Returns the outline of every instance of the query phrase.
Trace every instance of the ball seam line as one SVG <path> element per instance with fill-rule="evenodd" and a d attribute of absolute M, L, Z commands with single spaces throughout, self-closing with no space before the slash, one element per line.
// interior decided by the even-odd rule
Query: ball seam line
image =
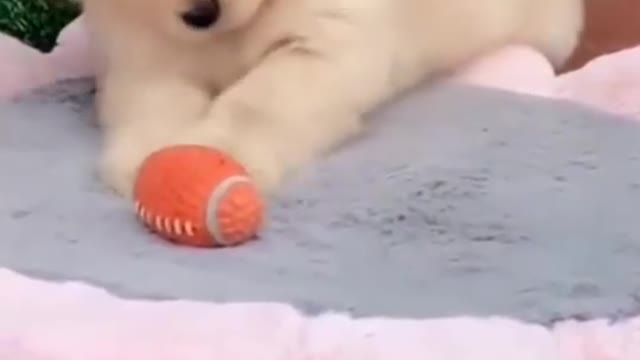
<path fill-rule="evenodd" d="M 217 212 L 218 210 L 218 206 L 223 198 L 233 186 L 244 183 L 252 183 L 249 177 L 242 175 L 234 175 L 236 176 L 231 176 L 225 179 L 214 189 L 209 197 L 205 215 L 205 222 L 207 229 L 214 239 L 214 240 L 222 245 L 227 246 L 233 245 L 233 243 L 226 240 L 223 235 L 220 226 Z"/>
<path fill-rule="evenodd" d="M 136 215 L 148 226 L 158 231 L 166 234 L 172 236 L 176 235 L 181 236 L 186 233 L 186 235 L 191 237 L 195 235 L 194 227 L 192 223 L 188 221 L 181 221 L 179 218 L 163 217 L 147 210 L 138 200 L 135 204 Z"/>

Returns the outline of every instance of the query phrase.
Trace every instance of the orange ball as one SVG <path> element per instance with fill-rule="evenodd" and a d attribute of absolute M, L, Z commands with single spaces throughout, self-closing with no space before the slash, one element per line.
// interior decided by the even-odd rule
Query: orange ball
<path fill-rule="evenodd" d="M 134 187 L 135 209 L 140 220 L 152 231 L 177 244 L 201 247 L 235 246 L 247 242 L 256 236 L 263 223 L 263 202 L 257 190 L 243 167 L 226 154 L 208 147 L 192 145 L 180 145 L 159 150 L 148 157 L 141 167 Z"/>

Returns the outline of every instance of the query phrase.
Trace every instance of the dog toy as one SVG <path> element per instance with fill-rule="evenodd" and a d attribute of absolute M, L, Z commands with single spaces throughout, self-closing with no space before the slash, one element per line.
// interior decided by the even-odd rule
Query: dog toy
<path fill-rule="evenodd" d="M 213 247 L 234 246 L 247 242 L 256 236 L 263 223 L 263 202 L 257 190 L 242 166 L 226 154 L 208 147 L 192 145 L 180 145 L 162 149 L 150 155 L 141 166 L 134 188 L 135 208 L 138 217 L 146 227 L 170 241 L 178 244 L 199 247 Z"/>

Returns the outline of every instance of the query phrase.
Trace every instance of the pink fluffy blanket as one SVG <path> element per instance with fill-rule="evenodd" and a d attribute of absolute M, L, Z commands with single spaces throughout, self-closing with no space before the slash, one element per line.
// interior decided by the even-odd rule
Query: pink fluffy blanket
<path fill-rule="evenodd" d="M 125 360 L 129 359 L 202 360 L 272 360 L 435 359 L 458 360 L 636 360 L 640 359 L 640 316 L 613 323 L 604 319 L 584 322 L 566 321 L 547 327 L 504 318 L 480 318 L 462 317 L 418 320 L 379 318 L 354 319 L 345 314 L 329 313 L 310 318 L 283 304 L 220 304 L 179 301 L 164 302 L 123 300 L 100 289 L 77 283 L 61 284 L 31 279 L 8 270 L 0 270 L 0 360 Z M 580 70 L 560 76 L 554 75 L 549 64 L 541 55 L 526 47 L 513 46 L 503 49 L 460 70 L 451 80 L 553 98 L 561 98 L 584 103 L 615 113 L 640 117 L 640 48 L 631 49 L 597 59 Z M 59 80 L 92 76 L 93 71 L 80 18 L 61 34 L 59 45 L 52 53 L 42 54 L 6 36 L 0 36 L 0 98 L 8 99 Z"/>
<path fill-rule="evenodd" d="M 122 300 L 110 295 L 104 291 L 78 283 L 55 284 L 24 277 L 6 270 L 0 270 L 0 287 L 3 291 L 0 307 L 0 359 L 15 360 L 127 360 L 132 359 L 177 360 L 397 360 L 635 360 L 640 359 L 640 317 L 613 323 L 601 319 L 585 322 L 565 321 L 548 328 L 505 318 L 482 318 L 462 317 L 418 320 L 379 318 L 354 319 L 345 314 L 328 313 L 313 317 L 304 316 L 288 305 L 268 303 L 211 304 L 183 301 L 157 302 Z"/>

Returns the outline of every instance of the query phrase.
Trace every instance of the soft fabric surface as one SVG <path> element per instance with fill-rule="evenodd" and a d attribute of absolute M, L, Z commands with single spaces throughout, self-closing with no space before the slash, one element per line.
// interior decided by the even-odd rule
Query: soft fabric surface
<path fill-rule="evenodd" d="M 0 33 L 0 99 L 10 99 L 42 86 L 48 85 L 61 80 L 80 78 L 92 76 L 95 68 L 83 22 L 83 18 L 79 18 L 66 27 L 60 34 L 55 48 L 50 53 L 44 53 L 32 48 L 9 36 Z"/>
<path fill-rule="evenodd" d="M 388 360 L 423 360 L 427 359 L 470 360 L 637 360 L 640 356 L 640 317 L 614 323 L 603 319 L 586 322 L 562 321 L 549 328 L 503 318 L 484 318 L 460 317 L 440 319 L 412 320 L 380 318 L 354 319 L 342 314 L 325 314 L 315 317 L 306 317 L 289 306 L 269 303 L 216 305 L 182 301 L 162 302 L 121 301 L 100 290 L 75 283 L 58 286 L 26 278 L 5 270 L 0 270 L 0 284 L 3 294 L 0 310 L 0 358 L 15 360 L 132 360 L 137 359 L 172 360 L 279 360 L 292 359 L 337 360 L 371 359 Z"/>
<path fill-rule="evenodd" d="M 510 46 L 487 55 L 461 69 L 453 78 L 464 83 L 547 97 L 574 101 L 617 114 L 631 116 L 640 119 L 640 68 L 640 47 L 631 48 L 596 58 L 578 70 L 557 76 L 553 72 L 551 65 L 541 54 L 528 47 Z"/>
<path fill-rule="evenodd" d="M 288 303 L 312 313 L 324 310 L 352 311 L 355 315 L 382 315 L 410 317 L 501 314 L 544 323 L 566 316 L 623 316 L 638 311 L 640 232 L 637 219 L 640 200 L 640 127 L 635 123 L 565 104 L 482 90 L 441 87 L 433 93 L 422 91 L 379 113 L 372 129 L 364 137 L 292 180 L 272 203 L 266 230 L 261 240 L 239 248 L 209 251 L 178 248 L 146 233 L 134 218 L 130 204 L 107 194 L 92 173 L 99 141 L 90 117 L 90 97 L 69 84 L 42 95 L 0 108 L 1 133 L 0 156 L 2 201 L 0 205 L 0 265 L 35 276 L 53 279 L 76 279 L 102 286 L 120 295 L 153 298 L 180 298 L 215 301 L 275 301 Z"/>
<path fill-rule="evenodd" d="M 485 90 L 443 85 L 431 91 L 423 90 L 375 114 L 374 127 L 360 139 L 294 179 L 272 202 L 267 228 L 261 240 L 236 249 L 199 250 L 174 247 L 147 233 L 135 220 L 129 204 L 108 194 L 92 173 L 100 138 L 91 119 L 90 85 L 83 83 L 62 84 L 12 104 L 0 104 L 0 223 L 0 291 L 0 359 L 22 360 L 165 359 L 295 359 L 336 360 L 362 358 L 385 359 L 511 360 L 515 359 L 636 360 L 640 353 L 640 313 L 639 256 L 640 145 L 638 48 L 600 58 L 578 71 L 556 78 L 545 59 L 530 48 L 513 46 L 491 54 L 454 74 L 455 81 L 589 104 L 619 117 L 563 103 Z M 61 46 L 48 55 L 38 53 L 0 35 L 0 98 L 11 98 L 55 81 L 91 76 L 93 71 L 81 22 L 75 22 L 61 36 Z M 332 309 L 370 318 L 356 320 L 347 316 L 323 313 Z M 124 297 L 148 300 L 122 300 L 86 283 Z M 205 303 L 157 300 L 169 298 L 200 300 Z M 60 284 L 65 278 L 84 282 Z"/>

